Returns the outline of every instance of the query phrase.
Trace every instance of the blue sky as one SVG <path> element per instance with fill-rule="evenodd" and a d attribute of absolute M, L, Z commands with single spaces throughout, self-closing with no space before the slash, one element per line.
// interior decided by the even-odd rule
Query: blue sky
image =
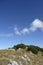
<path fill-rule="evenodd" d="M 29 45 L 34 45 L 38 46 L 43 47 L 43 0 L 0 0 L 0 49 L 2 49 L 12 47 L 12 46 L 22 42 L 23 43 Z"/>

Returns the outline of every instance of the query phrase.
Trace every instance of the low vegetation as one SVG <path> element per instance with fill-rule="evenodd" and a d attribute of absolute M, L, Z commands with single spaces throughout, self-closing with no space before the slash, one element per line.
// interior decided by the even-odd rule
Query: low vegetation
<path fill-rule="evenodd" d="M 20 43 L 22 44 L 18 44 L 12 47 L 12 48 L 0 50 L 0 65 L 43 65 L 43 48 L 37 47 L 39 46 L 29 45 L 30 46 Z"/>
<path fill-rule="evenodd" d="M 14 46 L 12 48 L 16 50 L 20 48 L 22 49 L 26 49 L 27 51 L 31 51 L 32 53 L 37 54 L 39 50 L 40 51 L 43 52 L 43 48 L 41 48 L 37 46 L 31 45 L 29 47 L 28 45 L 25 45 L 21 43 L 21 44 L 18 44 Z M 27 49 L 26 48 L 27 48 Z"/>
<path fill-rule="evenodd" d="M 16 50 L 20 48 L 25 49 L 26 47 L 26 45 L 25 45 L 21 43 L 22 44 L 18 44 L 14 46 L 12 46 L 14 47 L 12 48 Z"/>

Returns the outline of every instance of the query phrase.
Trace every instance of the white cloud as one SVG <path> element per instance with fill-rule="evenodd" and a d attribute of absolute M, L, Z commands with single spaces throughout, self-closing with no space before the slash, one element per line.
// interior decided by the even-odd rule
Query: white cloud
<path fill-rule="evenodd" d="M 43 28 L 43 22 L 38 19 L 35 19 L 32 23 L 29 29 L 31 30 L 29 31 L 36 31 L 38 28 L 42 30 Z"/>
<path fill-rule="evenodd" d="M 14 30 L 17 35 L 20 35 L 21 34 L 18 29 L 17 27 L 18 26 L 14 27 Z"/>
<path fill-rule="evenodd" d="M 9 37 L 13 36 L 13 33 L 8 33 L 10 34 L 0 34 L 0 37 Z"/>
<path fill-rule="evenodd" d="M 27 28 L 24 28 L 24 30 L 23 28 L 21 32 L 22 34 L 29 33 L 29 29 Z"/>
<path fill-rule="evenodd" d="M 17 35 L 26 34 L 24 33 L 29 33 L 29 32 L 28 28 L 23 28 L 23 29 L 19 31 L 20 30 L 16 27 L 18 26 L 14 27 L 14 30 Z"/>
<path fill-rule="evenodd" d="M 29 28 L 26 27 L 22 29 L 19 31 L 20 30 L 16 27 L 18 26 L 14 27 L 15 34 L 16 33 L 18 35 L 24 34 L 32 32 L 34 32 L 38 29 L 43 30 L 43 22 L 41 20 L 37 19 L 36 19 L 31 23 Z"/>

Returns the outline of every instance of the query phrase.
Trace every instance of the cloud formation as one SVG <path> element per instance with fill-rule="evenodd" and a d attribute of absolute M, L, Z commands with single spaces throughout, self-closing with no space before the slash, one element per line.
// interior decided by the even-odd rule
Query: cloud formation
<path fill-rule="evenodd" d="M 13 33 L 8 33 L 10 34 L 0 34 L 0 37 L 9 37 L 13 36 Z"/>
<path fill-rule="evenodd" d="M 19 31 L 20 30 L 16 27 L 18 26 L 14 27 L 14 30 L 17 35 L 26 34 L 27 33 L 34 32 L 38 29 L 42 30 L 43 32 L 43 22 L 41 20 L 37 19 L 36 19 L 31 23 L 29 28 L 26 27 Z"/>
<path fill-rule="evenodd" d="M 25 29 L 22 29 L 21 33 L 24 34 L 29 33 L 29 29 L 27 28 L 23 28 Z"/>
<path fill-rule="evenodd" d="M 28 28 L 23 28 L 23 29 L 19 31 L 20 30 L 16 27 L 18 26 L 14 27 L 14 30 L 15 34 L 19 35 L 29 33 L 29 32 Z"/>
<path fill-rule="evenodd" d="M 41 20 L 37 19 L 35 19 L 32 23 L 30 27 L 30 30 L 34 32 L 35 31 L 38 29 L 39 29 L 43 30 L 43 22 Z"/>
<path fill-rule="evenodd" d="M 17 25 L 16 27 L 15 25 L 14 30 L 17 35 L 20 35 L 21 33 L 21 31 L 20 33 L 17 27 Z"/>

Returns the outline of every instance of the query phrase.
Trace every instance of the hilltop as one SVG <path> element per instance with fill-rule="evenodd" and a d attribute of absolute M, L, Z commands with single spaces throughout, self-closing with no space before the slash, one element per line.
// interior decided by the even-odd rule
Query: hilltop
<path fill-rule="evenodd" d="M 11 48 L 3 50 L 0 50 L 0 65 L 42 65 L 43 63 L 43 48 L 41 48 L 37 46 L 30 45 L 30 46 L 22 44 L 19 44 L 15 45 Z"/>

